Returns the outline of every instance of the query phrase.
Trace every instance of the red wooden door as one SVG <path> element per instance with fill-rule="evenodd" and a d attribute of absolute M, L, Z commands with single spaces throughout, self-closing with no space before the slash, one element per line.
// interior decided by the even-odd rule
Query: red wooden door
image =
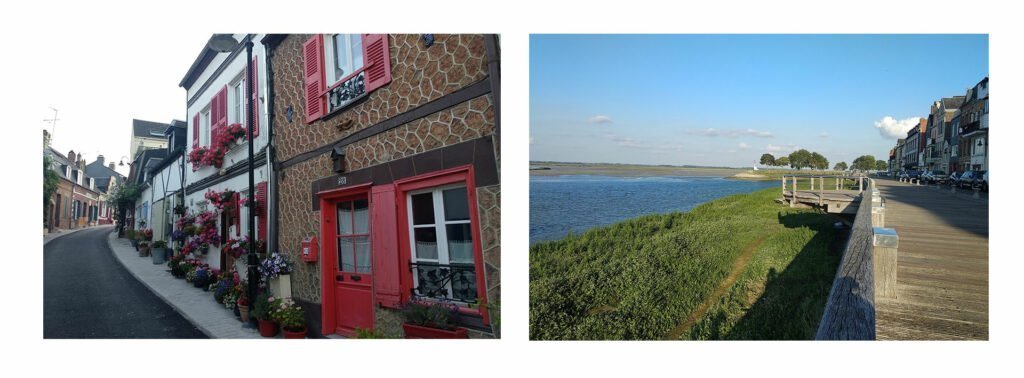
<path fill-rule="evenodd" d="M 334 298 L 336 326 L 336 332 L 343 335 L 353 335 L 356 328 L 372 330 L 374 317 L 372 292 L 373 278 L 371 273 L 372 259 L 370 246 L 369 205 L 366 197 L 337 201 L 334 210 L 336 215 L 334 229 L 334 250 L 324 252 L 336 254 L 332 268 L 334 272 Z"/>

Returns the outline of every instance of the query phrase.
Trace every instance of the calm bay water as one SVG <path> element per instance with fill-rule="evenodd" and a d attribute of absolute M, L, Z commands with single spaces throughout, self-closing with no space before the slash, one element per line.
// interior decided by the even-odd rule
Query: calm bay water
<path fill-rule="evenodd" d="M 530 243 L 547 240 L 561 239 L 571 231 L 581 233 L 593 227 L 608 225 L 646 214 L 687 211 L 705 202 L 733 194 L 746 193 L 778 185 L 775 181 L 753 181 L 733 180 L 716 177 L 616 177 L 581 175 L 561 176 L 530 176 Z"/>

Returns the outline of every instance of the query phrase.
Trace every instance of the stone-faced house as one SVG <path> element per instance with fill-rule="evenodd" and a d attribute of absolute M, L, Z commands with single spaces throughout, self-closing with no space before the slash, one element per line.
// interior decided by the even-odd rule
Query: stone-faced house
<path fill-rule="evenodd" d="M 45 145 L 43 153 L 51 158 L 51 169 L 57 173 L 60 180 L 47 210 L 50 221 L 48 225 L 49 231 L 65 230 L 97 225 L 99 218 L 101 206 L 101 194 L 97 189 L 96 180 L 85 173 L 86 164 L 84 159 L 72 150 L 66 155 L 60 153 L 52 147 Z"/>
<path fill-rule="evenodd" d="M 471 337 L 498 337 L 497 317 L 500 300 L 499 55 L 497 35 L 440 35 L 326 34 L 322 35 L 270 35 L 262 40 L 267 52 L 269 127 L 273 134 L 274 173 L 271 194 L 277 215 L 270 247 L 289 255 L 296 264 L 291 277 L 293 298 L 305 308 L 311 335 L 352 335 L 358 329 L 371 329 L 394 337 L 402 334 L 398 309 L 412 301 L 444 301 L 458 305 L 461 324 L 470 330 Z"/>

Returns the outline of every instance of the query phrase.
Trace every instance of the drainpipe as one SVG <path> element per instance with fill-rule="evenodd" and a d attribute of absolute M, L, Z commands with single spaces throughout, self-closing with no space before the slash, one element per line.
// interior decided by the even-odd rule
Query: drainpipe
<path fill-rule="evenodd" d="M 278 180 L 274 163 L 276 160 L 276 150 L 274 143 L 274 104 L 273 73 L 272 58 L 274 49 L 264 42 L 265 60 L 264 66 L 267 73 L 266 78 L 266 84 L 267 124 L 267 144 L 266 165 L 268 173 L 267 213 L 268 221 L 267 244 L 268 252 L 281 250 L 278 244 L 277 188 Z"/>

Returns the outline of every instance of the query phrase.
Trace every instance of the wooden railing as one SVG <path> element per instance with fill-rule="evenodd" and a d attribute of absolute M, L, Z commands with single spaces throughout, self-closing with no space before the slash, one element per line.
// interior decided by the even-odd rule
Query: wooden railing
<path fill-rule="evenodd" d="M 792 208 L 797 201 L 797 196 L 796 192 L 799 190 L 808 190 L 812 192 L 818 191 L 818 206 L 822 205 L 825 192 L 830 191 L 851 190 L 854 188 L 846 189 L 847 181 L 851 181 L 858 192 L 863 192 L 865 187 L 865 180 L 870 179 L 864 176 L 815 175 L 783 175 L 781 179 L 782 181 L 782 191 L 784 198 L 787 188 L 792 189 L 792 197 L 789 203 Z M 800 189 L 800 182 L 809 182 L 803 189 Z M 834 183 L 834 190 L 833 185 L 828 184 Z"/>
<path fill-rule="evenodd" d="M 851 232 L 834 280 L 816 335 L 817 340 L 874 340 L 876 333 L 875 303 L 876 296 L 883 298 L 896 298 L 896 259 L 898 243 L 898 237 L 893 229 L 884 227 L 885 202 L 877 188 L 873 179 L 861 179 L 861 185 L 866 181 L 868 187 L 861 186 L 861 204 L 857 212 Z"/>

